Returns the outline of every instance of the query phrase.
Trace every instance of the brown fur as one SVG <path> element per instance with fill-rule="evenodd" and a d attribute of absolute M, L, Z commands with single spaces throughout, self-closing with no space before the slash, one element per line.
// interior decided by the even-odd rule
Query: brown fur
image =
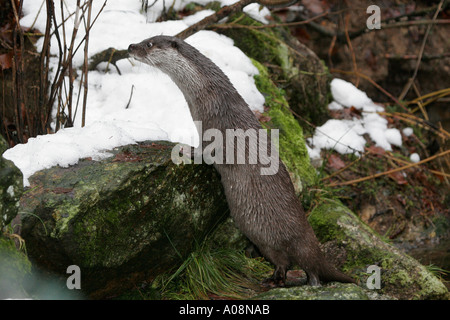
<path fill-rule="evenodd" d="M 295 193 L 288 171 L 280 160 L 278 172 L 273 175 L 261 175 L 262 164 L 214 164 L 220 174 L 231 214 L 237 226 L 258 248 L 265 257 L 275 265 L 275 271 L 271 279 L 276 285 L 284 285 L 288 268 L 293 265 L 299 265 L 307 274 L 308 284 L 317 285 L 322 281 L 354 282 L 354 280 L 338 271 L 324 259 L 312 228 L 307 221 L 303 208 Z M 129 46 L 128 51 L 132 57 L 157 68 L 169 75 L 178 86 L 187 100 L 193 119 L 202 122 L 203 131 L 213 127 L 224 133 L 226 129 L 261 129 L 260 124 L 246 103 L 233 86 L 227 77 L 213 62 L 187 43 L 174 37 L 164 36 L 157 36 Z M 248 158 L 250 152 L 248 147 L 246 155 Z"/>

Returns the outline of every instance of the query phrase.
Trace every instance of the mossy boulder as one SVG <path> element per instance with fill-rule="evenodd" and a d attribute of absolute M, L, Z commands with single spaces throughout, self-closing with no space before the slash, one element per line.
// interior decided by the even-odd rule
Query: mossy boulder
<path fill-rule="evenodd" d="M 19 204 L 19 200 L 23 191 L 23 177 L 21 172 L 14 164 L 14 163 L 0 156 L 0 227 L 0 231 L 3 230 L 3 226 L 7 225 L 17 215 Z M 8 148 L 8 144 L 2 136 L 0 136 L 0 155 Z"/>
<path fill-rule="evenodd" d="M 255 296 L 253 299 L 258 300 L 370 300 L 371 298 L 364 289 L 353 284 L 332 283 L 325 286 L 318 287 L 308 286 L 307 285 L 288 288 L 276 288 Z"/>
<path fill-rule="evenodd" d="M 38 172 L 30 178 L 30 188 L 21 199 L 22 236 L 26 241 L 28 253 L 32 261 L 49 270 L 64 275 L 69 265 L 80 266 L 82 279 L 82 290 L 95 299 L 119 293 L 143 280 L 151 280 L 157 275 L 181 264 L 184 258 L 189 254 L 196 243 L 200 243 L 211 231 L 227 217 L 228 211 L 226 202 L 218 175 L 210 165 L 175 165 L 170 158 L 173 144 L 165 142 L 119 147 L 112 151 L 113 156 L 102 161 L 82 160 L 77 165 L 66 168 L 55 167 Z"/>
<path fill-rule="evenodd" d="M 229 215 L 219 176 L 210 165 L 176 165 L 171 162 L 170 155 L 173 143 L 159 142 L 135 146 L 126 146 L 112 151 L 113 157 L 97 162 L 86 158 L 70 168 L 56 167 L 38 172 L 30 178 L 31 185 L 21 200 L 22 231 L 31 259 L 40 266 L 67 277 L 66 270 L 69 265 L 78 265 L 81 269 L 83 281 L 81 289 L 93 298 L 99 298 L 122 292 L 134 284 L 144 280 L 151 280 L 159 274 L 177 267 L 191 251 L 195 244 L 201 243 L 206 236 L 214 230 L 214 236 L 209 238 L 215 247 L 227 247 L 242 250 L 248 245 L 248 240 L 235 227 Z M 266 95 L 266 110 L 260 119 L 264 128 L 280 130 L 280 156 L 288 168 L 297 191 L 313 183 L 316 178 L 315 172 L 310 163 L 304 140 L 302 129 L 291 113 L 282 91 L 272 81 L 265 67 L 254 61 L 260 72 L 255 78 L 258 88 Z"/>
<path fill-rule="evenodd" d="M 381 294 L 385 294 L 400 299 L 449 299 L 448 291 L 444 284 L 424 266 L 392 245 L 382 240 L 382 238 L 366 225 L 352 212 L 338 201 L 332 200 L 325 200 L 313 209 L 308 218 L 319 240 L 323 244 L 325 253 L 329 252 L 329 259 L 334 261 L 344 271 L 359 280 L 359 285 L 365 287 L 369 278 L 373 273 L 368 271 L 368 266 L 376 266 L 380 268 L 380 289 L 373 289 Z"/>

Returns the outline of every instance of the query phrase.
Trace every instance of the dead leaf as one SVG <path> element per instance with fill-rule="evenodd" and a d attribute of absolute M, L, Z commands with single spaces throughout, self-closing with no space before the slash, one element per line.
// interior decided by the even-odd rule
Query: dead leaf
<path fill-rule="evenodd" d="M 389 174 L 389 177 L 394 180 L 397 184 L 402 185 L 406 184 L 408 183 L 404 176 L 402 172 L 394 172 Z"/>
<path fill-rule="evenodd" d="M 386 153 L 385 149 L 381 148 L 382 147 L 374 146 L 373 145 L 365 149 L 369 152 L 376 155 L 380 155 L 380 156 L 385 154 Z"/>
<path fill-rule="evenodd" d="M 328 3 L 322 0 L 303 0 L 302 3 L 303 6 L 314 15 L 317 15 L 322 13 L 329 9 Z"/>
<path fill-rule="evenodd" d="M 271 117 L 265 115 L 257 111 L 254 112 L 254 113 L 258 120 L 261 122 L 265 123 L 271 120 Z"/>
<path fill-rule="evenodd" d="M 372 205 L 367 205 L 363 207 L 361 211 L 360 217 L 364 222 L 369 223 L 371 219 L 375 216 L 376 212 L 376 207 Z"/>
<path fill-rule="evenodd" d="M 171 146 L 162 145 L 158 144 L 152 142 L 151 145 L 145 144 L 140 144 L 140 147 L 144 148 L 148 148 L 152 149 L 161 150 L 171 148 Z"/>
<path fill-rule="evenodd" d="M 123 152 L 125 153 L 120 153 L 116 155 L 114 159 L 111 161 L 116 162 L 138 162 L 142 160 L 140 157 L 129 152 Z"/>
<path fill-rule="evenodd" d="M 344 161 L 338 156 L 334 154 L 332 154 L 328 159 L 328 165 L 329 167 L 334 169 L 339 170 L 345 167 L 346 165 Z"/>
<path fill-rule="evenodd" d="M 12 55 L 11 53 L 7 53 L 5 54 L 1 54 L 0 57 L 0 69 L 4 70 L 8 69 L 12 67 Z"/>

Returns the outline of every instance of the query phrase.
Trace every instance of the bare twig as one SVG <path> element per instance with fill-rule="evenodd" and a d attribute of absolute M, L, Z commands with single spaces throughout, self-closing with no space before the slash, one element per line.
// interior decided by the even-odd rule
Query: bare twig
<path fill-rule="evenodd" d="M 130 105 L 132 98 L 135 86 L 134 88 L 134 84 L 133 86 L 132 84 L 131 91 L 130 95 L 129 100 L 125 108 L 126 109 L 128 109 Z"/>
<path fill-rule="evenodd" d="M 48 100 L 48 82 L 49 68 L 50 52 L 51 28 L 52 20 L 51 15 L 53 11 L 52 9 L 53 3 L 52 1 L 46 0 L 46 10 L 47 14 L 46 27 L 40 61 L 41 66 L 39 70 L 40 72 L 40 80 L 39 99 L 39 103 L 43 108 L 44 113 L 41 113 L 40 108 L 38 113 L 41 123 L 41 127 L 45 128 L 49 128 L 48 124 L 49 124 L 48 118 L 51 112 L 51 106 Z"/>
<path fill-rule="evenodd" d="M 15 95 L 14 95 L 16 106 L 16 126 L 18 133 L 19 140 L 22 142 L 26 142 L 27 137 L 24 136 L 25 132 L 24 124 L 26 119 L 29 131 L 33 132 L 33 124 L 28 111 L 28 107 L 25 84 L 23 75 L 25 70 L 24 61 L 24 48 L 25 48 L 23 32 L 20 23 L 19 12 L 21 12 L 23 2 L 20 2 L 18 9 L 16 6 L 15 0 L 11 0 L 11 2 L 15 19 L 15 27 L 13 33 L 13 49 L 14 53 L 13 66 L 14 79 L 13 84 L 15 88 Z M 19 37 L 20 55 L 17 51 L 17 35 Z"/>
<path fill-rule="evenodd" d="M 401 164 L 407 165 L 411 163 L 397 157 L 395 157 L 387 153 L 383 154 L 383 156 L 387 158 L 396 162 L 403 163 Z M 435 170 L 431 169 L 426 169 L 430 172 L 437 175 L 441 176 L 445 178 L 450 178 L 450 174 Z"/>
<path fill-rule="evenodd" d="M 381 115 L 394 117 L 400 120 L 417 125 L 427 130 L 430 130 L 441 138 L 445 140 L 450 139 L 450 133 L 443 129 L 439 129 L 429 122 L 423 119 L 413 115 L 412 114 L 396 112 L 391 113 L 383 112 L 379 112 L 377 113 Z"/>
<path fill-rule="evenodd" d="M 210 28 L 215 29 L 232 29 L 236 28 L 251 29 L 262 29 L 269 28 L 286 27 L 290 27 L 302 25 L 307 24 L 313 21 L 321 18 L 326 16 L 330 13 L 329 12 L 325 12 L 321 14 L 320 14 L 309 19 L 300 21 L 284 23 L 271 24 L 263 25 L 255 25 L 253 26 L 237 24 L 233 23 L 232 25 L 231 23 L 225 24 L 214 24 L 210 25 Z"/>
<path fill-rule="evenodd" d="M 95 70 L 95 69 L 99 63 L 103 62 L 107 62 L 112 64 L 116 66 L 116 62 L 122 59 L 128 58 L 128 51 L 126 50 L 117 50 L 113 48 L 109 48 L 101 52 L 94 55 L 90 58 L 89 69 L 90 70 Z"/>
<path fill-rule="evenodd" d="M 220 10 L 213 14 L 192 25 L 175 36 L 181 39 L 185 39 L 198 31 L 203 29 L 209 25 L 213 24 L 226 17 L 234 13 L 239 12 L 243 9 L 243 7 L 255 1 L 253 0 L 240 0 L 240 1 L 231 5 L 222 7 Z"/>
<path fill-rule="evenodd" d="M 82 119 L 81 126 L 83 127 L 85 126 L 86 112 L 87 99 L 88 87 L 88 52 L 89 36 L 91 25 L 92 0 L 89 0 L 88 9 L 88 13 L 86 31 L 85 43 L 84 60 L 83 71 L 85 75 L 84 82 L 84 96 L 82 114 Z"/>
<path fill-rule="evenodd" d="M 398 168 L 379 173 L 354 180 L 337 183 L 333 183 L 328 185 L 328 187 L 332 187 L 348 185 L 354 184 L 373 179 L 383 176 L 391 174 L 397 172 L 405 170 L 409 168 L 415 167 L 435 159 L 446 155 L 450 153 L 450 149 L 420 161 L 416 163 L 412 163 Z"/>
<path fill-rule="evenodd" d="M 72 113 L 73 107 L 72 101 L 73 93 L 73 83 L 74 81 L 73 66 L 72 62 L 74 46 L 77 33 L 79 29 L 79 25 L 81 21 L 80 10 L 80 0 L 77 0 L 77 7 L 75 13 L 74 29 L 73 27 L 71 42 L 68 50 L 68 54 L 69 60 L 63 60 L 67 61 L 69 70 L 69 93 L 67 99 L 68 114 L 67 119 L 68 123 L 65 125 L 69 127 L 73 126 L 73 117 Z M 56 132 L 59 128 L 60 124 L 60 120 L 57 115 L 56 124 Z M 59 113 L 60 106 L 58 106 L 58 111 Z M 62 15 L 63 18 L 63 12 Z M 63 25 L 64 27 L 64 22 Z M 66 49 L 65 52 L 66 54 Z"/>
<path fill-rule="evenodd" d="M 414 72 L 411 78 L 408 79 L 408 81 L 399 97 L 399 100 L 403 100 L 406 95 L 411 87 L 417 75 L 420 64 L 425 47 L 426 42 L 433 25 L 433 24 L 430 23 L 427 28 L 418 56 L 417 62 L 416 65 Z M 437 8 L 432 20 L 433 22 L 437 20 L 436 19 L 440 11 L 445 0 L 441 0 Z"/>
<path fill-rule="evenodd" d="M 330 68 L 332 68 L 333 65 L 332 60 L 333 50 L 335 46 L 337 38 L 336 34 L 335 37 L 334 35 L 330 44 L 330 46 L 328 50 L 328 59 Z"/>
<path fill-rule="evenodd" d="M 384 55 L 385 58 L 393 60 L 416 60 L 418 59 L 418 55 L 410 54 L 404 55 L 400 55 L 390 54 L 388 53 Z M 450 52 L 446 52 L 448 53 L 439 54 L 427 55 L 423 55 L 421 60 L 424 61 L 429 61 L 437 59 L 442 59 L 450 57 Z"/>
<path fill-rule="evenodd" d="M 321 179 L 321 181 L 324 181 L 330 179 L 335 176 L 338 175 L 344 171 L 351 167 L 355 164 L 361 161 L 366 154 L 365 152 L 361 157 L 359 157 L 355 160 L 353 161 L 349 164 L 344 167 Z"/>
<path fill-rule="evenodd" d="M 196 32 L 205 28 L 232 14 L 242 11 L 243 8 L 249 4 L 256 2 L 262 5 L 270 7 L 282 7 L 291 5 L 297 2 L 299 0 L 240 0 L 240 1 L 228 6 L 223 7 L 215 13 L 205 18 L 184 30 L 175 36 L 181 39 L 185 39 Z"/>
<path fill-rule="evenodd" d="M 351 56 L 353 68 L 354 73 L 356 77 L 356 81 L 355 86 L 358 87 L 359 85 L 360 78 L 358 74 L 358 70 L 356 62 L 356 58 L 348 31 L 349 21 L 350 15 L 351 14 L 347 13 L 345 19 L 345 34 L 347 42 L 347 44 L 349 48 Z"/>

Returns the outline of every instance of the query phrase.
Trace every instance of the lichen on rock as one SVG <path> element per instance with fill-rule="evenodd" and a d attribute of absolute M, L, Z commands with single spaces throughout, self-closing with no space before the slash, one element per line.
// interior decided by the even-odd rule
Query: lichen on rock
<path fill-rule="evenodd" d="M 359 285 L 365 286 L 368 279 L 371 274 L 366 271 L 369 266 L 374 265 L 381 268 L 381 287 L 375 291 L 383 294 L 387 294 L 399 299 L 443 299 L 448 298 L 448 291 L 444 284 L 417 261 L 385 241 L 364 223 L 352 212 L 338 201 L 323 199 L 323 202 L 313 209 L 308 218 L 319 240 L 325 244 L 331 244 L 329 251 L 333 254 L 341 250 L 345 250 L 345 259 L 340 266 L 342 270 L 352 275 L 359 280 Z"/>

